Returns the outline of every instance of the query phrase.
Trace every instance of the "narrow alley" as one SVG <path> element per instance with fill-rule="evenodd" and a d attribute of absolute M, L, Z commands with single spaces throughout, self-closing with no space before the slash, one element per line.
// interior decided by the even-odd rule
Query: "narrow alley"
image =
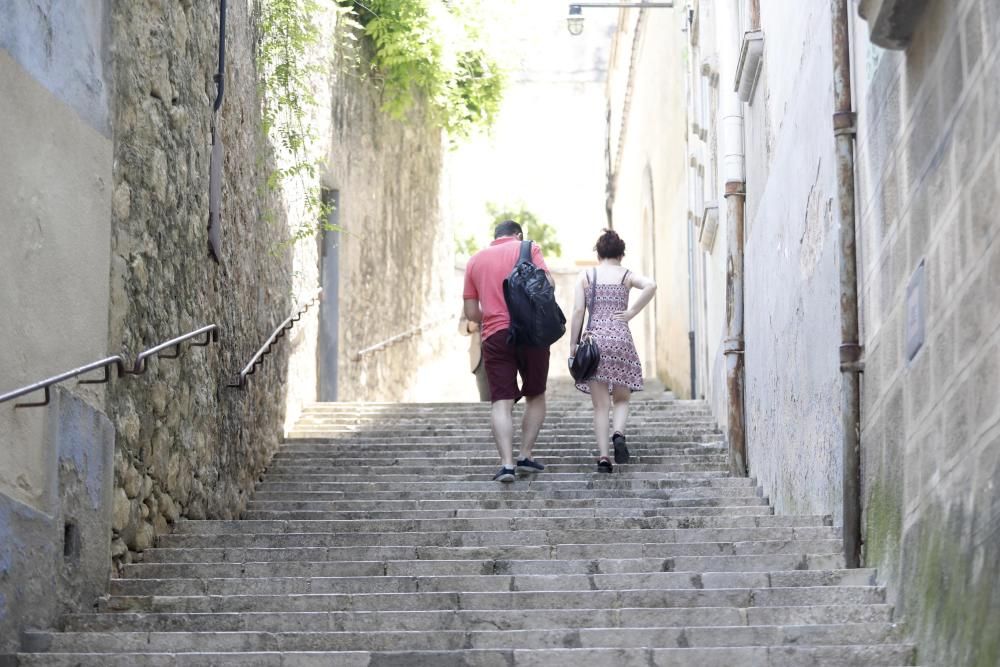
<path fill-rule="evenodd" d="M 206 2 L 0 0 L 0 195 L 6 236 L 0 254 L 0 666 L 351 666 L 1000 667 L 1000 224 L 993 213 L 1000 207 L 1000 0 L 210 0 Z"/>

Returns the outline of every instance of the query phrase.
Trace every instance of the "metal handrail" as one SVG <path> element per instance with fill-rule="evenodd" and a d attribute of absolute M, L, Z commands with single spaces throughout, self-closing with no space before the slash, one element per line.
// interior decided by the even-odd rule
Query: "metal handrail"
<path fill-rule="evenodd" d="M 79 380 L 79 384 L 101 384 L 109 382 L 111 378 L 110 370 L 112 366 L 116 367 L 118 377 L 144 374 L 147 369 L 146 360 L 154 356 L 167 359 L 178 358 L 181 350 L 181 343 L 204 335 L 206 340 L 192 342 L 191 347 L 203 347 L 218 341 L 218 326 L 211 324 L 157 345 L 144 351 L 138 355 L 131 370 L 127 368 L 124 359 L 121 355 L 116 355 L 99 360 L 12 391 L 0 396 L 0 404 L 39 390 L 44 390 L 44 401 L 15 404 L 14 408 L 31 407 L 44 407 L 50 403 L 50 386 L 102 368 L 105 374 L 101 379 Z M 172 347 L 174 353 L 164 353 Z"/>
<path fill-rule="evenodd" d="M 362 349 L 354 353 L 351 357 L 352 361 L 357 362 L 361 360 L 364 356 L 387 348 L 399 342 L 417 335 L 424 331 L 441 325 L 450 321 L 455 320 L 457 316 L 453 315 L 428 323 L 419 325 L 404 332 L 391 337 L 381 342 Z"/>
<path fill-rule="evenodd" d="M 128 373 L 132 375 L 142 375 L 147 369 L 146 360 L 154 356 L 165 359 L 173 359 L 179 357 L 181 349 L 181 343 L 205 335 L 205 340 L 200 342 L 196 341 L 191 342 L 191 347 L 203 347 L 218 341 L 218 325 L 211 324 L 159 344 L 140 353 L 137 357 L 133 367 Z M 164 353 L 168 348 L 174 348 L 174 353 Z"/>
<path fill-rule="evenodd" d="M 117 354 L 85 365 L 7 393 L 0 396 L 1 403 L 44 389 L 44 401 L 15 404 L 14 408 L 31 407 L 42 407 L 48 405 L 50 401 L 50 387 L 55 384 L 102 368 L 105 376 L 101 379 L 89 380 L 81 380 L 80 384 L 99 384 L 108 382 L 110 378 L 110 366 L 116 366 L 119 378 L 126 373 L 125 364 L 123 358 Z"/>
<path fill-rule="evenodd" d="M 283 337 L 308 310 L 322 298 L 323 288 L 317 288 L 313 293 L 312 298 L 303 304 L 277 327 L 240 372 L 236 382 L 228 383 L 227 387 L 242 389 L 247 386 L 249 376 L 255 373 L 257 366 L 262 365 L 264 357 L 268 355 L 279 339 Z"/>

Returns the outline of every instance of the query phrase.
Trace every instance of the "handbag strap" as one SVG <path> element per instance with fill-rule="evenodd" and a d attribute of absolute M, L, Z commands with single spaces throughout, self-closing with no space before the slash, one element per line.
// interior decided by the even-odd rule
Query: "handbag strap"
<path fill-rule="evenodd" d="M 589 332 L 591 328 L 591 321 L 594 302 L 596 298 L 596 269 L 595 267 L 593 280 L 591 282 L 591 291 L 590 298 L 587 305 L 587 316 L 586 327 L 584 330 L 584 325 L 581 321 L 581 332 L 578 338 L 578 345 L 584 332 L 585 331 Z"/>

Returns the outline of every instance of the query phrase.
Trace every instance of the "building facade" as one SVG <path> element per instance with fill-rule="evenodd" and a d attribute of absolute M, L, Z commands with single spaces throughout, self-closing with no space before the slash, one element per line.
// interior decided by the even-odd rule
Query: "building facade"
<path fill-rule="evenodd" d="M 735 468 L 747 467 L 780 512 L 830 514 L 857 543 L 861 563 L 875 568 L 918 643 L 920 664 L 991 665 L 1000 662 L 1000 639 L 987 629 L 1000 625 L 1000 592 L 993 582 L 1000 573 L 999 404 L 1000 262 L 994 206 L 1000 194 L 995 106 L 1000 58 L 1000 4 L 987 0 L 953 2 L 696 0 L 668 10 L 643 9 L 661 30 L 647 38 L 686 64 L 685 100 L 661 105 L 659 117 L 685 114 L 685 174 L 653 186 L 652 198 L 671 212 L 652 228 L 657 250 L 688 235 L 694 242 L 686 278 L 671 288 L 673 302 L 688 301 L 693 338 L 694 395 L 706 397 L 729 438 Z M 624 116 L 624 152 L 631 189 L 642 188 L 643 150 L 668 158 L 678 145 L 638 116 Z M 670 57 L 655 53 L 632 33 L 619 33 L 615 50 L 634 50 L 632 73 L 613 69 L 609 100 L 625 78 L 671 82 Z M 657 312 L 657 342 L 679 357 L 688 347 Z M 655 14 L 679 16 L 686 31 L 681 37 L 669 19 Z M 659 255 L 654 270 L 671 271 Z M 852 339 L 852 310 L 857 313 L 856 338 Z"/>

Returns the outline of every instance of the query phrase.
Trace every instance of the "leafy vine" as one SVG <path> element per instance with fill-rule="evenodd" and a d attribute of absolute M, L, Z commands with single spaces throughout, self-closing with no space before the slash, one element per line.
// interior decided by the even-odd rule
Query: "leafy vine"
<path fill-rule="evenodd" d="M 403 118 L 419 96 L 424 96 L 429 104 L 430 121 L 443 128 L 452 138 L 466 138 L 478 127 L 489 127 L 498 113 L 504 90 L 505 77 L 496 62 L 482 46 L 478 0 L 360 0 L 353 3 L 365 31 L 374 46 L 373 65 L 384 94 L 383 109 L 395 118 Z"/>
<path fill-rule="evenodd" d="M 365 76 L 370 73 L 382 91 L 384 112 L 404 121 L 419 97 L 427 100 L 426 120 L 445 130 L 452 139 L 468 137 L 477 127 L 490 126 L 498 112 L 504 89 L 504 75 L 483 47 L 477 17 L 478 0 L 257 0 L 258 43 L 256 60 L 261 92 L 263 129 L 277 149 L 276 162 L 266 184 L 271 191 L 283 188 L 301 193 L 302 223 L 292 229 L 288 243 L 293 243 L 334 227 L 325 222 L 331 209 L 322 199 L 319 178 L 325 158 L 313 149 L 320 144 L 311 118 L 317 109 L 316 82 L 329 74 L 337 50 L 341 60 Z M 369 37 L 371 45 L 368 67 L 364 67 L 357 42 L 360 34 Z"/>

